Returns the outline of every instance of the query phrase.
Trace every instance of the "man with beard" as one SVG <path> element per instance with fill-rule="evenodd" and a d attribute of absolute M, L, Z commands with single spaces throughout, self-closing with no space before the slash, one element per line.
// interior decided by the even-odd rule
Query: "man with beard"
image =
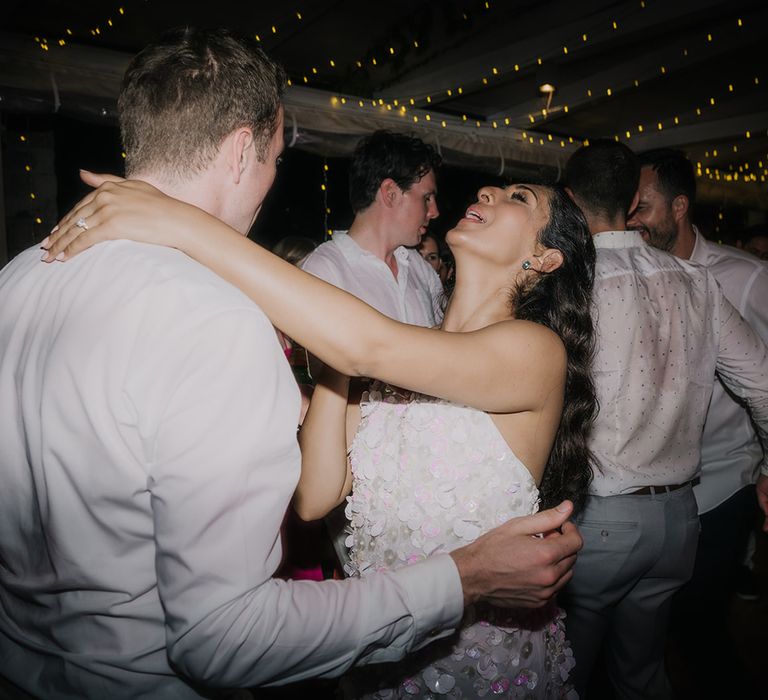
<path fill-rule="evenodd" d="M 723 296 L 710 272 L 649 246 L 637 231 L 627 230 L 626 213 L 636 206 L 640 165 L 627 146 L 605 138 L 578 149 L 569 159 L 563 176 L 566 189 L 585 214 L 596 248 L 594 300 L 597 340 L 593 371 L 600 409 L 589 442 L 597 465 L 585 504 L 576 519 L 585 543 L 561 602 L 567 614 L 566 625 L 576 662 L 572 678 L 582 697 L 604 646 L 606 670 L 619 698 L 637 700 L 671 696 L 664 666 L 664 646 L 672 596 L 691 577 L 699 525 L 692 483 L 698 472 L 701 432 L 717 372 L 723 375 L 730 389 L 752 404 L 764 439 L 768 443 L 768 389 L 765 369 L 768 353 L 759 339 Z"/>
<path fill-rule="evenodd" d="M 691 668 L 691 677 L 708 685 L 700 693 L 728 690 L 727 695 L 749 696 L 747 687 L 740 693 L 734 683 L 743 682 L 746 677 L 730 643 L 726 616 L 729 599 L 735 588 L 749 537 L 755 526 L 758 498 L 765 511 L 768 500 L 768 479 L 764 454 L 749 413 L 741 402 L 718 381 L 715 385 L 702 437 L 700 481 L 694 489 L 700 515 L 701 531 L 692 579 L 676 597 L 673 609 L 673 627 L 685 636 L 679 647 Z M 749 323 L 764 342 L 768 341 L 768 268 L 756 258 L 734 248 L 716 244 L 704 238 L 692 222 L 696 188 L 693 166 L 682 152 L 670 149 L 656 149 L 640 154 L 641 169 L 638 205 L 630 215 L 627 227 L 637 229 L 652 246 L 707 268 L 719 284 L 725 297 Z M 714 663 L 731 671 L 721 676 L 710 672 Z"/>

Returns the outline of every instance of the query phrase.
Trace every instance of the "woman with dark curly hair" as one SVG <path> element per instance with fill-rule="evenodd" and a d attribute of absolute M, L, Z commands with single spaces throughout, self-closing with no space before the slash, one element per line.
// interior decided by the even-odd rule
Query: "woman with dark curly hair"
<path fill-rule="evenodd" d="M 440 331 L 394 322 L 355 298 L 283 262 L 203 212 L 169 198 L 143 183 L 128 182 L 108 188 L 106 196 L 87 198 L 53 238 L 69 243 L 68 255 L 100 240 L 125 237 L 179 248 L 243 290 L 266 312 L 274 324 L 342 373 L 327 371 L 319 381 L 300 435 L 304 462 L 294 505 L 303 519 L 318 519 L 346 499 L 351 561 L 347 573 L 354 576 L 405 566 L 436 553 L 458 548 L 505 520 L 569 498 L 581 502 L 591 474 L 591 456 L 585 441 L 597 407 L 589 370 L 594 338 L 590 313 L 595 253 L 590 233 L 580 211 L 559 188 L 519 184 L 505 188 L 485 187 L 446 238 L 456 260 L 456 283 Z M 555 606 L 532 613 L 480 605 L 468 609 L 460 632 L 414 653 L 403 664 L 364 668 L 347 677 L 345 691 L 351 697 L 499 696 L 548 698 L 566 696 L 573 659 L 564 636 L 563 615 Z M 379 378 L 359 403 L 348 401 L 349 376 Z M 91 227 L 83 234 L 72 221 L 86 215 Z"/>

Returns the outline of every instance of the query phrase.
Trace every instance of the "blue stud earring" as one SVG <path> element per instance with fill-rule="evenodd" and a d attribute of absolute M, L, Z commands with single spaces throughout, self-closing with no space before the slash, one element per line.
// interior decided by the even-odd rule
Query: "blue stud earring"
<path fill-rule="evenodd" d="M 522 263 L 522 268 L 523 270 L 527 270 L 531 269 L 532 265 L 530 261 L 527 260 Z"/>

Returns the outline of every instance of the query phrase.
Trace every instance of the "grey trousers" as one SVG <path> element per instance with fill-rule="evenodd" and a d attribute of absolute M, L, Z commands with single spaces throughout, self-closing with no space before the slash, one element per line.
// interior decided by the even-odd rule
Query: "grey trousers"
<path fill-rule="evenodd" d="M 566 627 L 576 662 L 572 678 L 582 699 L 604 644 L 606 670 L 619 699 L 646 700 L 671 697 L 671 690 L 664 667 L 664 656 L 671 597 L 690 578 L 693 569 L 699 530 L 697 507 L 692 488 L 687 486 L 670 493 L 664 492 L 653 495 L 589 497 L 576 522 L 584 540 L 584 546 L 578 557 L 573 576 L 559 602 L 567 612 Z"/>

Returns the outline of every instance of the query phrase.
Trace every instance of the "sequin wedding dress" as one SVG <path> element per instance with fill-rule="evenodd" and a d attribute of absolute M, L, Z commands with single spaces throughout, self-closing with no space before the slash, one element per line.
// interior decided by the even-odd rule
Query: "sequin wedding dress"
<path fill-rule="evenodd" d="M 346 508 L 351 563 L 347 565 L 349 576 L 364 576 L 376 571 L 412 564 L 433 554 L 452 551 L 512 517 L 534 513 L 538 506 L 538 490 L 529 472 L 509 448 L 489 416 L 480 410 L 410 393 L 406 396 L 380 385 L 366 395 L 361 404 L 362 420 L 350 452 L 354 483 Z M 563 615 L 555 606 L 543 611 L 507 611 L 489 606 L 469 608 L 458 634 L 425 647 L 398 663 L 361 667 L 342 682 L 345 697 L 355 698 L 576 698 L 567 680 L 575 661 L 564 634 Z"/>

